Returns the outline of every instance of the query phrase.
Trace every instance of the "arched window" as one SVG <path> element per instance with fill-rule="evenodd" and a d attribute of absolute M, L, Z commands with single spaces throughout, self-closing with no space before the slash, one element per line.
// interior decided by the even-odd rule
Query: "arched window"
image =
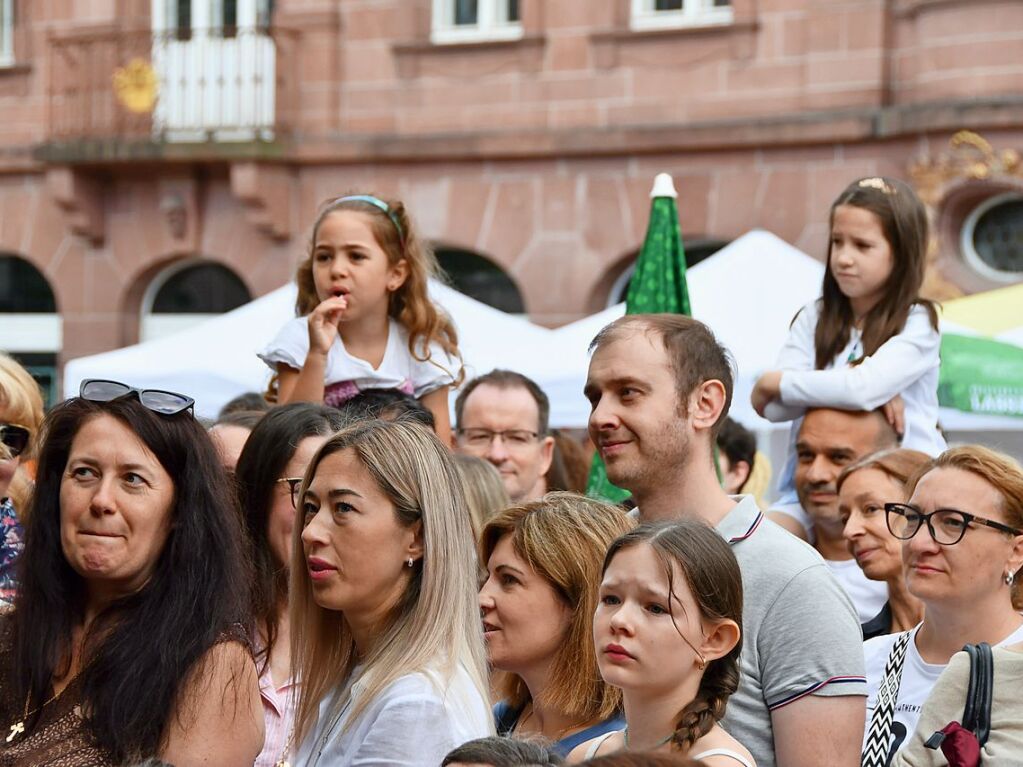
<path fill-rule="evenodd" d="M 220 264 L 203 261 L 186 261 L 177 263 L 166 269 L 153 280 L 146 292 L 142 304 L 141 341 L 150 340 L 173 333 L 243 305 L 252 299 L 242 280 L 230 269 Z"/>
<path fill-rule="evenodd" d="M 693 267 L 727 245 L 728 241 L 713 239 L 698 239 L 691 242 L 684 242 L 684 248 L 687 268 Z M 626 301 L 631 278 L 635 270 L 635 260 L 639 254 L 638 250 L 631 263 L 625 268 L 612 285 L 608 295 L 607 307 Z"/>
<path fill-rule="evenodd" d="M 437 246 L 435 251 L 439 264 L 449 277 L 452 286 L 460 292 L 492 307 L 511 314 L 525 314 L 525 306 L 519 289 L 502 268 L 486 257 L 471 251 L 451 247 Z"/>
<path fill-rule="evenodd" d="M 62 345 L 62 321 L 57 311 L 55 297 L 46 278 L 32 263 L 14 254 L 0 253 L 0 325 L 3 329 L 2 347 L 28 369 L 42 387 L 48 404 L 56 400 L 56 359 Z"/>

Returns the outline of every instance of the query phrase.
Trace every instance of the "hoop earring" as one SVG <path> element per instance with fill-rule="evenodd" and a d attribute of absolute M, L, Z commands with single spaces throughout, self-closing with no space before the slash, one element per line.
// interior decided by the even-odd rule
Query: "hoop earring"
<path fill-rule="evenodd" d="M 414 566 L 414 562 L 413 558 L 409 557 L 407 561 L 407 565 L 410 569 Z"/>

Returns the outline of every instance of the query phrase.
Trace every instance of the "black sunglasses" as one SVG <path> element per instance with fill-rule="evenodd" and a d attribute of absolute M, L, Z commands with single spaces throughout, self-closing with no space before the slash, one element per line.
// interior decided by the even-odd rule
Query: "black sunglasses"
<path fill-rule="evenodd" d="M 30 432 L 27 428 L 17 424 L 0 422 L 0 443 L 7 447 L 11 455 L 11 458 L 17 457 L 27 448 L 30 437 Z"/>
<path fill-rule="evenodd" d="M 82 382 L 79 396 L 84 399 L 97 402 L 106 402 L 134 394 L 142 405 L 148 409 L 161 415 L 174 415 L 189 410 L 193 410 L 194 399 L 183 394 L 157 389 L 139 389 L 120 382 L 101 379 L 87 379 Z"/>

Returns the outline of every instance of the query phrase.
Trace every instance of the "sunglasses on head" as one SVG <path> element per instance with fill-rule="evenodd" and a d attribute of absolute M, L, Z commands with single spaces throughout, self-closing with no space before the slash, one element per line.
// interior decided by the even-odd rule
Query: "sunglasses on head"
<path fill-rule="evenodd" d="M 9 450 L 11 458 L 17 457 L 27 448 L 30 437 L 30 430 L 23 426 L 11 423 L 0 422 L 0 442 Z"/>
<path fill-rule="evenodd" d="M 120 382 L 101 379 L 87 379 L 81 383 L 79 396 L 84 399 L 97 402 L 106 402 L 134 394 L 143 406 L 157 414 L 170 416 L 186 411 L 193 411 L 194 399 L 183 394 L 157 389 L 139 389 Z"/>

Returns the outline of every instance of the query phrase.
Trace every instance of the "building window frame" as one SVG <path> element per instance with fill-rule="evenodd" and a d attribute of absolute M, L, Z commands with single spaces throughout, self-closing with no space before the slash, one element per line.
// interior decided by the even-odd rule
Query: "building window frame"
<path fill-rule="evenodd" d="M 977 274 L 993 282 L 1009 284 L 1019 282 L 1023 276 L 1023 271 L 1007 271 L 995 268 L 986 261 L 977 251 L 974 239 L 977 226 L 983 216 L 991 210 L 1007 202 L 1023 202 L 1023 193 L 1016 191 L 1008 191 L 988 198 L 977 205 L 966 217 L 960 231 L 960 250 L 967 265 Z"/>
<path fill-rule="evenodd" d="M 0 0 L 0 67 L 8 67 L 15 65 L 14 48 L 14 0 Z"/>
<path fill-rule="evenodd" d="M 518 40 L 524 36 L 521 18 L 514 20 L 509 19 L 510 0 L 478 0 L 477 9 L 477 23 L 472 25 L 455 23 L 455 0 L 432 0 L 431 42 L 435 44 L 448 44 Z M 516 4 L 521 14 L 520 4 Z"/>
<path fill-rule="evenodd" d="M 724 6 L 715 6 L 712 0 L 682 0 L 681 8 L 659 10 L 656 6 L 656 0 L 632 0 L 630 25 L 633 30 L 649 30 L 722 25 L 732 24 L 734 20 L 733 8 L 731 4 Z"/>

